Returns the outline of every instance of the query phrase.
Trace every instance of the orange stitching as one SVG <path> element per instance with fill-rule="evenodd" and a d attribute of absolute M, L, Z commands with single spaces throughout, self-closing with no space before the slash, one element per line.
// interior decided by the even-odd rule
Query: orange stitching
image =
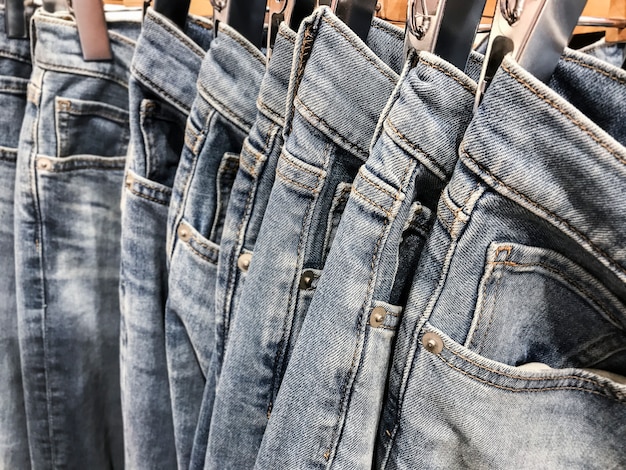
<path fill-rule="evenodd" d="M 581 66 L 595 71 L 618 83 L 623 85 L 626 84 L 626 80 L 623 80 L 616 75 L 611 73 L 607 70 L 605 70 L 584 62 L 582 60 L 569 57 L 563 57 L 564 61 L 575 63 Z"/>
<path fill-rule="evenodd" d="M 599 253 L 614 265 L 617 269 L 623 273 L 626 273 L 626 269 L 614 260 L 602 249 L 598 247 L 585 235 L 580 232 L 568 222 L 534 201 L 527 196 L 504 183 L 494 175 L 469 154 L 467 150 L 463 149 L 462 153 L 473 162 L 477 165 L 480 170 L 487 174 L 499 184 L 523 199 L 528 203 L 549 215 L 564 225 L 570 230 L 575 233 L 583 239 Z"/>
<path fill-rule="evenodd" d="M 403 134 L 396 128 L 388 117 L 385 122 L 393 132 L 395 134 L 404 142 L 415 151 L 423 156 L 437 167 L 446 177 L 444 180 L 448 177 L 448 172 L 441 166 L 437 160 L 433 158 L 412 142 Z"/>
<path fill-rule="evenodd" d="M 310 187 L 300 183 L 288 177 L 282 173 L 277 168 L 276 173 L 276 175 L 280 178 L 286 182 L 307 190 L 310 191 L 315 194 L 318 192 L 317 188 Z"/>
<path fill-rule="evenodd" d="M 353 186 L 352 191 L 358 196 L 359 196 L 367 202 L 377 208 L 384 212 L 384 213 L 387 217 L 391 217 L 390 212 L 389 210 L 364 195 L 354 187 Z"/>
<path fill-rule="evenodd" d="M 317 172 L 311 169 L 304 167 L 303 164 L 296 160 L 297 161 L 292 161 L 292 158 L 295 159 L 295 157 L 290 158 L 286 156 L 284 156 L 281 160 L 282 162 L 287 163 L 303 171 L 313 175 L 314 176 L 319 179 L 319 178 L 323 176 L 321 172 Z"/>
<path fill-rule="evenodd" d="M 162 201 L 152 197 L 143 194 L 131 188 L 127 188 L 131 193 L 138 197 L 157 203 L 166 206 L 170 205 L 169 204 L 169 202 Z"/>
<path fill-rule="evenodd" d="M 468 92 L 473 95 L 475 92 L 475 88 L 465 83 L 458 77 L 452 74 L 448 71 L 441 67 L 419 56 L 418 61 L 423 63 L 428 66 L 437 70 L 451 78 L 464 88 Z"/>
<path fill-rule="evenodd" d="M 383 192 L 391 197 L 395 200 L 399 200 L 399 193 L 394 193 L 384 188 L 379 184 L 371 180 L 365 173 L 366 172 L 360 172 L 360 177 L 371 185 Z"/>
<path fill-rule="evenodd" d="M 258 49 L 250 47 L 250 45 L 234 35 L 227 29 L 224 28 L 219 30 L 220 32 L 225 34 L 238 43 L 245 49 L 256 59 L 264 66 L 266 65 L 265 59 L 260 57 L 259 56 L 260 52 Z"/>
<path fill-rule="evenodd" d="M 601 141 L 599 137 L 571 115 L 565 109 L 552 99 L 548 97 L 523 79 L 505 65 L 501 67 L 510 74 L 513 78 L 539 98 L 561 113 L 569 120 L 586 134 L 594 141 L 617 159 L 621 164 L 626 164 L 626 160 L 621 156 L 607 144 Z"/>
<path fill-rule="evenodd" d="M 256 104 L 257 104 L 257 107 L 261 108 L 266 111 L 268 112 L 279 120 L 284 120 L 284 116 L 278 113 L 266 105 L 259 99 Z"/>
<path fill-rule="evenodd" d="M 379 66 L 373 59 L 369 57 L 362 51 L 360 46 L 357 44 L 338 27 L 338 25 L 324 15 L 321 19 L 332 27 L 352 45 L 354 46 L 356 52 L 358 52 L 362 56 L 387 78 L 388 78 L 391 83 L 395 85 L 397 81 L 397 77 L 392 76 L 386 71 Z"/>
<path fill-rule="evenodd" d="M 541 267 L 561 277 L 592 300 L 609 318 L 613 319 L 615 323 L 622 324 L 613 314 L 606 309 L 602 302 L 601 302 L 584 288 L 581 286 L 565 273 L 542 263 L 520 263 L 502 260 L 504 261 L 494 261 L 489 264 L 501 264 L 512 267 L 533 267 L 531 266 Z"/>

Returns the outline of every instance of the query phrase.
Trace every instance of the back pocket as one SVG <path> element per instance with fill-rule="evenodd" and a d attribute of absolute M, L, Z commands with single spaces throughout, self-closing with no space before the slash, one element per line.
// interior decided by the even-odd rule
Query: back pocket
<path fill-rule="evenodd" d="M 480 286 L 477 306 L 466 344 L 469 349 L 487 358 L 514 366 L 538 362 L 554 368 L 595 368 L 626 375 L 626 336 L 624 327 L 626 314 L 624 306 L 605 286 L 580 266 L 554 251 L 512 243 L 491 243 L 486 266 Z"/>
<path fill-rule="evenodd" d="M 125 156 L 127 151 L 129 135 L 129 115 L 126 110 L 104 103 L 71 98 L 55 97 L 55 113 L 57 141 L 57 157 L 61 158 L 76 155 L 93 155 L 106 157 Z"/>

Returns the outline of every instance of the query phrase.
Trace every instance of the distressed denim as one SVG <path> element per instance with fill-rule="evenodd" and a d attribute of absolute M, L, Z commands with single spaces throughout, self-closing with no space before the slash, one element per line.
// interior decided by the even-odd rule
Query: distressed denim
<path fill-rule="evenodd" d="M 473 72 L 473 80 L 451 65 L 430 53 L 420 53 L 409 61 L 397 87 L 381 116 L 369 158 L 360 170 L 352 188 L 322 275 L 305 319 L 273 409 L 256 462 L 256 468 L 303 469 L 333 468 L 354 470 L 371 468 L 376 433 L 394 337 L 423 245 L 433 224 L 439 195 L 449 180 L 456 162 L 460 143 L 471 118 L 475 91 L 481 63 L 480 56 L 472 55 L 469 69 Z M 292 429 L 300 429 L 295 437 Z"/>
<path fill-rule="evenodd" d="M 218 383 L 209 438 L 205 468 L 236 469 L 253 467 L 271 410 L 296 338 L 314 292 L 352 183 L 360 167 L 368 157 L 368 147 L 379 116 L 398 79 L 403 62 L 401 30 L 378 20 L 374 20 L 366 45 L 327 8 L 320 8 L 301 25 L 296 43 L 288 96 L 284 134 L 285 141 L 276 169 L 276 177 L 260 229 L 247 276 L 228 336 L 228 342 Z"/>
<path fill-rule="evenodd" d="M 455 171 L 439 202 L 436 223 L 424 249 L 398 335 L 389 384 L 377 438 L 376 468 L 390 469 L 443 468 L 623 468 L 626 464 L 626 378 L 626 262 L 623 230 L 626 225 L 626 130 L 625 126 L 626 72 L 580 52 L 566 51 L 548 87 L 506 57 L 464 137 Z"/>
<path fill-rule="evenodd" d="M 39 9 L 31 24 L 33 71 L 28 87 L 27 104 L 19 144 L 15 190 L 15 241 L 17 310 L 21 361 L 31 460 L 33 469 L 68 468 L 110 469 L 123 467 L 123 438 L 120 399 L 119 355 L 119 331 L 120 197 L 129 136 L 128 113 L 128 82 L 131 59 L 140 27 L 139 18 L 126 12 L 109 15 L 108 27 L 113 59 L 105 62 L 87 62 L 83 59 L 76 26 L 72 17 L 62 13 L 51 15 Z"/>
<path fill-rule="evenodd" d="M 168 294 L 165 317 L 166 352 L 173 410 L 174 429 L 179 468 L 188 468 L 205 385 L 210 388 L 213 375 L 208 373 L 215 346 L 215 296 L 217 265 L 225 215 L 233 182 L 237 173 L 242 145 L 254 122 L 256 114 L 256 101 L 265 69 L 265 58 L 262 53 L 230 27 L 221 22 L 218 31 L 202 63 L 197 83 L 197 92 L 186 126 L 183 149 L 171 196 L 167 227 L 167 254 L 169 258 Z"/>
<path fill-rule="evenodd" d="M 27 86 L 31 71 L 30 42 L 26 39 L 8 39 L 5 32 L 4 6 L 0 3 L 0 110 L 0 201 L 0 258 L 1 262 L 0 291 L 0 354 L 0 421 L 0 460 L 3 468 L 30 469 L 30 463 L 18 338 L 15 292 L 15 272 L 13 210 L 17 150 L 20 131 L 26 105 Z"/>
<path fill-rule="evenodd" d="M 126 467 L 134 469 L 176 468 L 177 464 L 165 347 L 165 302 L 167 298 L 166 235 L 167 214 L 172 186 L 182 149 L 186 122 L 195 96 L 196 82 L 202 61 L 212 37 L 211 23 L 189 17 L 184 33 L 159 13 L 148 9 L 133 58 L 129 87 L 130 115 L 130 146 L 125 179 L 125 189 L 122 200 L 122 247 L 120 293 L 122 316 L 120 336 L 120 360 Z"/>
<path fill-rule="evenodd" d="M 192 455 L 190 468 L 203 468 L 215 393 L 215 384 L 218 379 L 230 322 L 235 311 L 255 244 L 261 222 L 263 218 L 275 176 L 276 167 L 283 143 L 282 131 L 284 124 L 285 104 L 295 42 L 295 33 L 283 23 L 278 33 L 270 62 L 262 82 L 257 100 L 257 113 L 255 122 L 243 145 L 239 160 L 239 166 L 232 188 L 225 217 L 217 269 L 215 300 L 215 348 L 209 368 L 210 379 L 205 387 Z"/>

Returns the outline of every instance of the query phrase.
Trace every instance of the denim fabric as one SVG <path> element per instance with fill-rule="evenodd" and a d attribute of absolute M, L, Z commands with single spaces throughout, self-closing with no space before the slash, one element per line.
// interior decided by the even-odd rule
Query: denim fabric
<path fill-rule="evenodd" d="M 237 305 L 252 253 L 274 180 L 276 167 L 283 143 L 282 131 L 284 124 L 284 112 L 296 33 L 283 24 L 279 30 L 271 59 L 261 85 L 257 102 L 257 113 L 256 120 L 244 143 L 239 159 L 239 166 L 233 185 L 226 212 L 218 262 L 215 298 L 215 346 L 208 373 L 211 378 L 205 387 L 190 467 L 203 469 L 215 392 L 215 384 L 219 375 L 230 322 Z"/>
<path fill-rule="evenodd" d="M 120 338 L 121 380 L 125 446 L 125 465 L 133 469 L 177 468 L 173 421 L 166 360 L 164 315 L 167 296 L 166 239 L 166 226 L 170 195 L 183 144 L 186 120 L 195 96 L 196 82 L 202 61 L 213 35 L 211 22 L 189 18 L 184 33 L 159 13 L 148 9 L 133 58 L 129 87 L 130 105 L 130 146 L 122 205 L 122 247 L 120 293 L 122 316 Z"/>
<path fill-rule="evenodd" d="M 188 468 L 205 385 L 208 377 L 210 387 L 212 374 L 207 373 L 215 346 L 215 287 L 220 244 L 229 196 L 237 170 L 242 143 L 252 127 L 256 114 L 256 101 L 265 69 L 265 56 L 230 27 L 220 22 L 219 31 L 202 63 L 197 84 L 197 92 L 186 126 L 183 149 L 172 192 L 167 225 L 167 253 L 169 257 L 169 289 L 165 317 L 166 349 L 179 468 Z"/>
<path fill-rule="evenodd" d="M 372 463 L 378 419 L 382 404 L 393 339 L 424 241 L 433 224 L 438 199 L 455 166 L 459 144 L 471 119 L 476 85 L 474 81 L 446 62 L 429 53 L 421 53 L 410 61 L 379 122 L 379 129 L 370 156 L 356 178 L 324 270 L 305 319 L 273 410 L 256 463 L 256 468 L 317 468 L 369 469 Z M 474 79 L 478 79 L 479 67 L 473 65 Z M 472 55 L 472 64 L 481 64 L 478 56 Z M 296 437 L 292 429 L 300 429 Z"/>
<path fill-rule="evenodd" d="M 237 469 L 253 467 L 269 415 L 295 340 L 310 302 L 353 180 L 368 155 L 368 147 L 379 116 L 398 79 L 397 73 L 403 65 L 401 30 L 375 19 L 366 45 L 326 8 L 321 8 L 304 22 L 299 31 L 290 82 L 284 134 L 285 142 L 276 169 L 276 180 L 272 189 L 238 307 L 232 322 L 214 405 L 205 468 Z"/>
<path fill-rule="evenodd" d="M 492 83 L 461 144 L 460 159 L 438 205 L 437 220 L 423 252 L 398 334 L 389 387 L 378 434 L 376 468 L 394 469 L 425 468 L 624 468 L 626 461 L 623 444 L 626 437 L 626 385 L 610 374 L 626 375 L 626 264 L 623 229 L 626 225 L 626 130 L 625 126 L 626 72 L 578 52 L 566 51 L 548 87 L 531 76 L 508 57 Z"/>
<path fill-rule="evenodd" d="M 36 469 L 65 468 L 123 468 L 123 444 L 119 378 L 119 328 L 120 198 L 128 141 L 128 82 L 131 59 L 140 27 L 139 17 L 131 19 L 129 13 L 116 13 L 108 24 L 113 60 L 104 62 L 84 62 L 74 19 L 64 14 L 50 15 L 40 9 L 34 16 L 32 26 L 33 73 L 28 86 L 28 100 L 19 145 L 15 194 L 16 296 L 22 371 L 32 467 Z"/>
<path fill-rule="evenodd" d="M 31 71 L 30 44 L 28 40 L 7 38 L 4 27 L 4 7 L 0 4 L 0 110 L 0 222 L 0 273 L 0 335 L 0 402 L 0 460 L 3 468 L 30 469 L 30 462 L 19 350 L 15 292 L 15 272 L 13 210 L 16 165 L 18 141 L 26 104 L 26 94 L 28 81 Z"/>

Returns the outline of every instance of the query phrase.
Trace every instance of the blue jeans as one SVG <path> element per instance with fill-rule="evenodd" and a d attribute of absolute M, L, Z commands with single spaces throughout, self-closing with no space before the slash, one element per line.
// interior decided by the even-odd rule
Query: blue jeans
<path fill-rule="evenodd" d="M 140 27 L 139 21 L 117 12 L 109 23 L 113 60 L 105 62 L 84 62 L 73 17 L 47 14 L 41 8 L 33 17 L 31 37 L 33 41 L 33 72 L 28 87 L 28 99 L 19 145 L 15 191 L 15 243 L 17 311 L 22 372 L 32 467 L 36 469 L 63 468 L 122 468 L 124 459 L 119 378 L 119 329 L 120 197 L 129 136 L 128 117 L 128 82 L 131 59 Z"/>
<path fill-rule="evenodd" d="M 237 310 L 232 321 L 214 405 L 205 468 L 252 468 L 294 343 L 312 297 L 354 178 L 369 154 L 368 147 L 379 116 L 396 83 L 402 64 L 402 34 L 399 29 L 375 20 L 366 45 L 326 8 L 321 8 L 302 25 L 295 46 L 284 131 L 285 142 L 276 169 L 276 178 L 269 199 Z"/>
<path fill-rule="evenodd" d="M 7 38 L 4 29 L 4 7 L 0 5 L 0 110 L 0 180 L 0 255 L 2 270 L 0 278 L 0 355 L 0 422 L 0 461 L 3 467 L 25 469 L 30 468 L 30 462 L 19 350 L 15 292 L 15 272 L 13 210 L 15 177 L 18 141 L 26 104 L 26 90 L 31 71 L 30 44 L 28 40 Z"/>
<path fill-rule="evenodd" d="M 120 360 L 126 467 L 134 469 L 176 468 L 177 463 L 165 347 L 165 302 L 167 298 L 166 226 L 170 195 L 183 144 L 186 120 L 195 96 L 196 82 L 203 57 L 213 35 L 210 22 L 189 18 L 185 34 L 160 14 L 148 8 L 133 58 L 129 87 L 130 105 L 130 146 L 122 205 L 121 239 L 122 243 L 120 298 L 122 313 L 120 331 Z"/>
<path fill-rule="evenodd" d="M 165 317 L 166 349 L 179 468 L 188 468 L 205 385 L 210 388 L 212 374 L 208 373 L 215 346 L 215 292 L 217 265 L 225 215 L 233 182 L 237 171 L 242 143 L 253 125 L 256 113 L 256 100 L 265 68 L 265 56 L 231 28 L 220 22 L 220 28 L 202 63 L 197 84 L 197 94 L 192 106 L 185 131 L 184 146 L 174 183 L 168 215 L 166 248 L 169 259 L 168 294 Z"/>
<path fill-rule="evenodd" d="M 393 342 L 413 276 L 413 271 L 434 221 L 437 201 L 455 166 L 458 146 L 471 119 L 475 90 L 481 61 L 478 55 L 471 55 L 472 79 L 441 59 L 427 52 L 411 58 L 380 119 L 371 154 L 355 180 L 322 275 L 303 324 L 269 421 L 256 462 L 256 468 L 299 469 L 316 468 L 371 469 L 376 434 Z"/>
<path fill-rule="evenodd" d="M 257 237 L 275 177 L 275 170 L 283 143 L 284 112 L 296 34 L 283 24 L 279 29 L 271 60 L 262 82 L 257 100 L 257 115 L 253 127 L 244 142 L 239 159 L 239 166 L 232 188 L 226 212 L 218 262 L 215 298 L 215 346 L 208 373 L 211 378 L 205 387 L 190 468 L 203 468 L 215 394 L 215 385 L 219 375 L 230 324 L 237 306 Z"/>
<path fill-rule="evenodd" d="M 399 332 L 389 382 L 389 392 L 379 427 L 376 467 L 388 469 L 433 468 L 621 468 L 625 467 L 626 367 L 626 257 L 624 253 L 626 133 L 623 104 L 626 99 L 626 72 L 581 53 L 566 51 L 548 88 L 506 57 L 466 133 L 454 173 L 439 202 L 436 223 L 424 249 Z"/>

